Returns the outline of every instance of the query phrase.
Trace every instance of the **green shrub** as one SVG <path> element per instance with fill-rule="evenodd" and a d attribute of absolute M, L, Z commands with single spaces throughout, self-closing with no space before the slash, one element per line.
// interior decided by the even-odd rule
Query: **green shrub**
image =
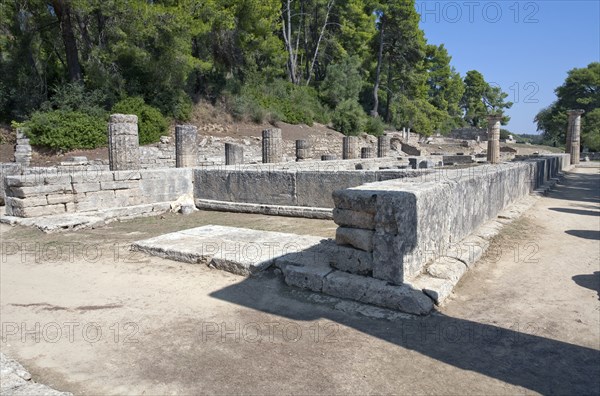
<path fill-rule="evenodd" d="M 366 133 L 375 136 L 379 136 L 383 135 L 385 127 L 385 126 L 382 120 L 378 117 L 368 117 L 367 122 L 366 120 L 365 131 Z"/>
<path fill-rule="evenodd" d="M 33 145 L 43 146 L 58 150 L 87 149 L 91 149 L 107 145 L 107 123 L 105 117 L 94 116 L 77 111 L 57 110 L 45 112 L 38 111 L 32 114 L 29 120 L 21 124 L 26 128 L 26 132 Z"/>
<path fill-rule="evenodd" d="M 329 123 L 329 115 L 327 110 L 320 102 L 317 91 L 313 87 L 297 86 L 284 80 L 277 80 L 270 82 L 259 80 L 240 86 L 235 86 L 231 84 L 229 88 L 230 92 L 226 100 L 228 110 L 236 120 L 248 119 L 258 123 L 268 120 L 274 122 L 281 121 L 292 124 L 303 124 L 311 125 L 316 121 L 322 123 Z"/>
<path fill-rule="evenodd" d="M 168 130 L 168 122 L 158 109 L 146 104 L 141 97 L 128 97 L 118 102 L 112 109 L 112 113 L 130 114 L 134 114 L 138 116 L 139 142 L 142 145 L 158 142 L 161 136 L 166 134 Z"/>
<path fill-rule="evenodd" d="M 364 128 L 366 116 L 362 107 L 354 100 L 345 100 L 338 105 L 332 116 L 332 121 L 334 129 L 346 135 L 358 135 Z"/>

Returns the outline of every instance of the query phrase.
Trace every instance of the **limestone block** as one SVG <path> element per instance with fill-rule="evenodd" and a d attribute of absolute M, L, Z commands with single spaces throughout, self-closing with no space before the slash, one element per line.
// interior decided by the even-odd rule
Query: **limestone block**
<path fill-rule="evenodd" d="M 335 208 L 333 211 L 333 219 L 335 223 L 341 226 L 346 227 L 350 227 L 369 230 L 375 230 L 375 218 L 374 214 L 365 212 L 351 210 L 345 209 Z"/>
<path fill-rule="evenodd" d="M 113 172 L 113 176 L 115 181 L 128 181 L 137 180 L 141 179 L 141 175 L 139 171 L 133 170 L 127 170 L 125 171 L 117 171 Z"/>
<path fill-rule="evenodd" d="M 321 292 L 323 288 L 323 281 L 324 277 L 333 271 L 333 270 L 326 261 L 318 262 L 311 261 L 309 262 L 304 262 L 296 257 L 298 255 L 286 255 L 275 260 L 275 265 L 282 270 L 285 281 L 288 285 L 317 292 Z M 287 256 L 293 256 L 290 258 Z"/>
<path fill-rule="evenodd" d="M 455 285 L 457 283 L 467 270 L 467 266 L 462 262 L 454 258 L 448 257 L 442 257 L 437 260 L 427 267 L 426 272 L 430 275 L 436 278 L 445 279 L 452 281 Z"/>
<path fill-rule="evenodd" d="M 21 209 L 22 213 L 19 217 L 35 217 L 52 215 L 64 213 L 66 210 L 64 204 L 54 204 L 56 205 L 51 205 L 31 207 L 23 208 Z"/>
<path fill-rule="evenodd" d="M 48 204 L 52 205 L 53 204 L 66 203 L 70 203 L 74 202 L 74 194 L 51 194 L 47 196 L 47 198 Z"/>
<path fill-rule="evenodd" d="M 333 191 L 333 199 L 336 208 L 351 210 L 373 214 L 375 214 L 377 210 L 376 204 L 378 193 L 366 190 L 356 189 L 348 189 L 344 190 Z"/>
<path fill-rule="evenodd" d="M 373 239 L 374 231 L 372 230 L 360 229 L 356 228 L 338 227 L 336 231 L 336 243 L 340 245 L 349 245 L 355 248 L 368 252 L 373 252 Z"/>
<path fill-rule="evenodd" d="M 125 180 L 127 181 L 106 181 L 100 182 L 101 189 L 104 190 L 117 190 L 134 188 L 138 187 L 139 183 L 138 181 L 129 181 Z"/>
<path fill-rule="evenodd" d="M 25 198 L 29 196 L 41 195 L 45 194 L 73 192 L 71 184 L 55 184 L 53 185 L 43 185 L 28 187 L 17 187 L 11 188 L 6 191 L 7 196 L 12 196 L 20 198 Z"/>
<path fill-rule="evenodd" d="M 100 186 L 100 182 L 91 182 L 87 183 L 73 183 L 73 189 L 74 193 L 79 194 L 89 192 L 100 191 L 101 187 Z"/>
<path fill-rule="evenodd" d="M 428 296 L 438 305 L 442 304 L 451 294 L 455 284 L 451 280 L 438 278 L 427 275 L 421 275 L 411 282 L 411 285 L 415 288 L 420 290 Z"/>
<path fill-rule="evenodd" d="M 430 312 L 433 308 L 433 301 L 420 291 L 413 288 L 407 285 L 396 286 L 390 285 L 387 282 L 368 277 L 360 276 L 339 271 L 335 271 L 324 277 L 323 290 L 324 293 L 334 296 L 353 300 L 418 315 L 424 315 Z"/>
<path fill-rule="evenodd" d="M 345 246 L 335 246 L 330 253 L 330 265 L 339 270 L 355 274 L 364 275 L 370 275 L 373 270 L 373 258 L 372 253 Z"/>
<path fill-rule="evenodd" d="M 23 208 L 30 207 L 47 205 L 48 203 L 47 199 L 45 195 L 39 196 L 33 196 L 22 199 L 14 197 L 6 197 L 6 206 L 12 206 L 18 208 Z"/>

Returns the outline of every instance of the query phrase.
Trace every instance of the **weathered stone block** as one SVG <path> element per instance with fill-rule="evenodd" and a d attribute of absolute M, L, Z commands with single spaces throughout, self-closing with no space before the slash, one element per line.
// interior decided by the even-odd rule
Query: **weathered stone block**
<path fill-rule="evenodd" d="M 345 273 L 340 271 L 335 271 L 324 277 L 323 288 L 323 292 L 330 295 L 342 298 L 346 298 L 387 308 L 418 315 L 424 315 L 430 312 L 433 307 L 433 301 L 420 291 L 414 289 L 407 285 L 398 286 L 390 285 L 387 282 L 363 276 Z"/>
<path fill-rule="evenodd" d="M 66 203 L 70 203 L 74 202 L 74 194 L 51 194 L 47 196 L 47 198 L 48 204 L 52 205 L 53 204 Z"/>
<path fill-rule="evenodd" d="M 40 206 L 32 207 L 28 207 L 20 209 L 21 211 L 21 215 L 17 217 L 35 217 L 53 215 L 58 214 L 65 213 L 66 209 L 64 204 L 57 204 L 53 205 Z"/>
<path fill-rule="evenodd" d="M 29 196 L 42 195 L 47 194 L 72 192 L 72 184 L 56 184 L 54 185 L 43 185 L 28 187 L 17 187 L 11 188 L 6 191 L 7 196 L 12 196 L 20 198 L 25 198 Z"/>
<path fill-rule="evenodd" d="M 343 209 L 335 208 L 333 211 L 333 219 L 335 223 L 341 226 L 346 227 L 350 227 L 362 229 L 373 230 L 375 229 L 375 218 L 374 214 L 365 212 Z"/>
<path fill-rule="evenodd" d="M 135 188 L 139 185 L 139 181 L 102 181 L 104 182 L 100 182 L 101 189 L 104 190 L 115 190 L 126 189 Z"/>
<path fill-rule="evenodd" d="M 336 231 L 336 243 L 340 245 L 349 245 L 355 248 L 368 252 L 373 252 L 373 239 L 374 231 L 372 230 L 360 229 L 356 228 L 338 227 Z"/>
<path fill-rule="evenodd" d="M 348 189 L 344 190 L 333 191 L 333 199 L 336 208 L 351 210 L 373 214 L 375 214 L 377 210 L 376 204 L 378 193 L 366 190 L 356 189 Z"/>
<path fill-rule="evenodd" d="M 47 205 L 48 203 L 46 196 L 42 195 L 43 196 L 36 196 L 28 197 L 24 199 L 13 197 L 6 197 L 6 206 L 12 206 L 18 208 L 23 208 L 30 207 Z"/>
<path fill-rule="evenodd" d="M 117 171 L 113 172 L 113 176 L 115 181 L 124 181 L 139 180 L 141 179 L 141 175 L 139 171 L 133 170 L 128 170 L 126 171 Z"/>
<path fill-rule="evenodd" d="M 100 191 L 101 187 L 100 186 L 100 182 L 90 182 L 88 183 L 73 183 L 73 189 L 74 193 L 79 194 L 85 193 L 88 192 Z"/>
<path fill-rule="evenodd" d="M 372 273 L 373 269 L 373 258 L 372 253 L 344 246 L 335 246 L 330 254 L 330 262 L 331 266 L 342 271 L 362 275 L 367 275 Z"/>

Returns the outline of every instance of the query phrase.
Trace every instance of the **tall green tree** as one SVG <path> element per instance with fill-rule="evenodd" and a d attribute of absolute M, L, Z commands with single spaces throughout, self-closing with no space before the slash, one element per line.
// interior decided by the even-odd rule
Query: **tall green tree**
<path fill-rule="evenodd" d="M 465 90 L 460 103 L 464 113 L 464 120 L 470 125 L 476 127 L 485 127 L 487 123 L 486 116 L 490 114 L 502 114 L 504 110 L 512 107 L 513 103 L 505 101 L 508 95 L 502 91 L 499 87 L 492 86 L 486 82 L 482 74 L 475 70 L 467 71 L 464 81 L 464 86 Z M 506 125 L 510 118 L 505 115 L 502 120 L 502 124 Z"/>
<path fill-rule="evenodd" d="M 600 151 L 600 140 L 598 136 L 600 131 L 600 62 L 594 62 L 583 68 L 576 68 L 569 71 L 564 83 L 555 89 L 557 100 L 551 105 L 541 110 L 536 116 L 534 120 L 537 124 L 537 129 L 543 132 L 545 140 L 556 145 L 561 145 L 565 144 L 568 119 L 567 111 L 571 109 L 582 109 L 586 112 L 582 116 L 582 145 L 594 150 Z"/>

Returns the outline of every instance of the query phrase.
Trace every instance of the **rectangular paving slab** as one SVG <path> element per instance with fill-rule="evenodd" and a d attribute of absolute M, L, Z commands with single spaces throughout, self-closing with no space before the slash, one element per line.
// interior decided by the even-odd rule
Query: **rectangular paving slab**
<path fill-rule="evenodd" d="M 209 225 L 176 232 L 132 243 L 132 249 L 168 259 L 190 263 L 201 263 L 236 274 L 247 276 L 261 271 L 269 267 L 276 258 L 308 250 L 321 243 L 322 237 L 310 236 L 223 226 Z"/>

